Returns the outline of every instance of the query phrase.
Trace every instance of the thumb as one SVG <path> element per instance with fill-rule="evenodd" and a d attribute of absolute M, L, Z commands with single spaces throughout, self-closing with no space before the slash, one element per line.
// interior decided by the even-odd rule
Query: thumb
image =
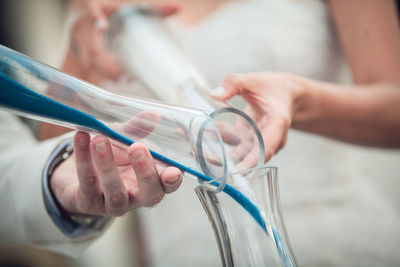
<path fill-rule="evenodd" d="M 226 77 L 223 81 L 220 86 L 215 89 L 213 89 L 210 93 L 211 96 L 219 100 L 224 101 L 229 99 L 236 95 L 242 95 L 246 89 L 245 84 L 244 85 L 245 79 L 242 79 L 244 75 L 238 74 L 231 74 Z"/>

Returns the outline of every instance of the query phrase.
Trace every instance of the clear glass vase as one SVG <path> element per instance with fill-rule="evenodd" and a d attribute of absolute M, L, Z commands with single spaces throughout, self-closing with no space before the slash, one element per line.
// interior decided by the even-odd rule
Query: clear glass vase
<path fill-rule="evenodd" d="M 277 168 L 271 167 L 264 167 L 236 173 L 228 177 L 227 184 L 242 192 L 257 208 L 262 218 L 263 224 L 256 220 L 241 206 L 228 195 L 219 193 L 215 191 L 215 186 L 211 183 L 204 183 L 196 188 L 195 190 L 211 222 L 217 241 L 222 262 L 224 266 L 296 266 L 296 261 L 293 253 L 290 247 L 283 219 L 281 215 L 278 189 Z"/>

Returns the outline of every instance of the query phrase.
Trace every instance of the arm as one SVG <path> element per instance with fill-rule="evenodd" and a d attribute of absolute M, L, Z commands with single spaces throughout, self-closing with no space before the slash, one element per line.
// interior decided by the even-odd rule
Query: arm
<path fill-rule="evenodd" d="M 392 83 L 378 83 L 370 85 L 361 85 L 349 87 L 318 82 L 307 80 L 302 81 L 304 85 L 303 92 L 298 97 L 293 119 L 292 127 L 297 129 L 322 135 L 332 138 L 356 144 L 370 146 L 393 147 L 400 148 L 400 84 Z"/>
<path fill-rule="evenodd" d="M 32 244 L 41 248 L 59 251 L 69 255 L 76 255 L 78 251 L 88 244 L 83 239 L 74 243 L 58 229 L 48 214 L 43 202 L 41 177 L 43 171 L 43 167 L 54 149 L 65 137 L 50 140 L 38 144 L 28 128 L 15 117 L 3 111 L 0 111 L 0 130 L 1 134 L 0 143 L 0 204 L 1 213 L 0 220 L 0 243 L 5 244 Z"/>
<path fill-rule="evenodd" d="M 362 1 L 357 0 L 351 1 L 331 0 L 330 5 L 333 19 L 344 50 L 350 64 L 355 82 L 355 86 L 346 86 L 315 81 L 289 74 L 273 73 L 238 75 L 228 76 L 222 84 L 227 91 L 216 98 L 226 100 L 237 94 L 242 95 L 251 105 L 253 114 L 262 129 L 267 149 L 267 160 L 286 143 L 287 129 L 291 126 L 301 130 L 318 134 L 345 141 L 363 145 L 391 147 L 400 147 L 400 79 L 400 36 L 394 1 Z"/>
<path fill-rule="evenodd" d="M 397 16 L 395 1 L 355 0 L 351 1 L 335 0 L 329 0 L 329 4 L 333 20 L 343 49 L 351 68 L 355 85 L 351 87 L 308 81 L 304 83 L 304 90 L 301 102 L 303 106 L 293 119 L 293 127 L 337 139 L 361 145 L 392 147 L 400 147 L 400 39 L 399 20 Z"/>
<path fill-rule="evenodd" d="M 7 244 L 29 244 L 73 256 L 77 255 L 102 233 L 110 217 L 121 215 L 135 208 L 146 206 L 152 206 L 161 201 L 165 193 L 170 193 L 176 190 L 181 182 L 181 172 L 172 166 L 164 169 L 157 169 L 153 162 L 148 150 L 141 143 L 135 143 L 126 151 L 111 145 L 109 140 L 103 136 L 98 136 L 91 140 L 88 134 L 79 131 L 75 136 L 75 147 L 73 155 L 64 161 L 51 173 L 42 173 L 52 158 L 53 151 L 64 139 L 71 139 L 71 134 L 37 143 L 26 127 L 14 117 L 0 110 L 0 128 L 1 132 L 0 145 L 0 209 L 3 215 L 0 219 L 0 243 Z M 63 228 L 65 221 L 70 221 L 72 214 L 77 219 L 95 215 L 105 219 L 102 223 L 71 234 L 69 230 Z M 57 203 L 57 209 L 50 210 L 48 204 L 50 200 Z M 42 175 L 49 178 L 49 184 L 46 179 L 42 182 Z M 50 197 L 45 191 L 51 191 Z"/>
<path fill-rule="evenodd" d="M 329 4 L 333 21 L 341 43 L 342 48 L 350 65 L 355 83 L 356 85 L 372 84 L 382 82 L 400 83 L 400 41 L 399 18 L 396 12 L 396 6 L 395 1 L 391 0 L 375 1 L 377 0 L 354 0 L 350 1 L 342 0 L 329 0 Z"/>

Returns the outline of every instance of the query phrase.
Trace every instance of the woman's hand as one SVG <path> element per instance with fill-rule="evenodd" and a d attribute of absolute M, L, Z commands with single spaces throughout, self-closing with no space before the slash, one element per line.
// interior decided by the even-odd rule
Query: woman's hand
<path fill-rule="evenodd" d="M 291 125 L 295 110 L 296 99 L 302 89 L 302 83 L 300 78 L 286 73 L 276 73 L 264 72 L 266 73 L 244 74 L 235 74 L 227 76 L 222 83 L 222 87 L 217 89 L 212 93 L 215 98 L 224 101 L 229 99 L 236 95 L 240 95 L 247 101 L 249 105 L 246 109 L 246 113 L 254 119 L 261 131 L 263 136 L 266 152 L 265 160 L 267 161 L 283 147 L 286 143 L 288 130 Z M 238 149 L 241 153 L 245 154 L 249 152 L 244 149 Z M 245 155 L 235 155 L 240 158 Z"/>
<path fill-rule="evenodd" d="M 123 73 L 123 69 L 119 65 L 114 57 L 108 52 L 104 42 L 104 35 L 109 26 L 109 16 L 124 5 L 123 1 L 105 0 L 81 0 L 72 5 L 72 8 L 78 10 L 79 16 L 73 25 L 71 31 L 71 38 L 69 50 L 62 69 L 67 72 L 80 78 L 96 84 L 102 79 L 117 79 Z M 178 9 L 176 5 L 170 4 L 153 5 L 153 9 L 163 16 L 167 16 L 175 13 Z"/>

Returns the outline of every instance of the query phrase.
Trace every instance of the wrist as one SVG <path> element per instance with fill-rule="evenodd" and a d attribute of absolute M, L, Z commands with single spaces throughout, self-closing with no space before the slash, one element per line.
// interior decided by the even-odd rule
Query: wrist
<path fill-rule="evenodd" d="M 294 90 L 292 90 L 292 103 L 293 109 L 292 122 L 292 126 L 295 128 L 310 120 L 313 115 L 312 115 L 316 105 L 318 105 L 318 101 L 315 101 L 316 95 L 316 82 L 310 79 L 303 77 L 297 76 L 293 76 L 292 79 L 296 85 Z"/>
<path fill-rule="evenodd" d="M 49 158 L 44 167 L 42 179 L 42 188 L 44 204 L 49 215 L 55 224 L 66 236 L 75 237 L 86 235 L 99 229 L 103 229 L 110 219 L 109 217 L 105 216 L 81 215 L 73 215 L 68 212 L 57 199 L 50 185 L 50 181 L 57 167 L 65 161 L 72 153 L 73 149 L 72 144 L 72 140 L 66 140 L 58 145 Z"/>

